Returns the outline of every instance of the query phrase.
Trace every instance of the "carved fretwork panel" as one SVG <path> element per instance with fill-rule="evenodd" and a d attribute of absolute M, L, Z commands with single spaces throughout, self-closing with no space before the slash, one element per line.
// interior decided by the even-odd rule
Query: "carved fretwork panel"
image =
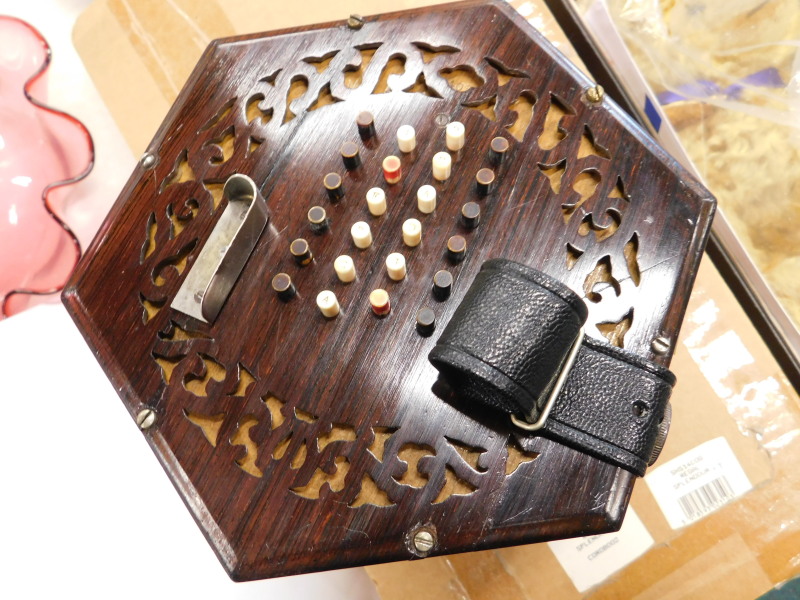
<path fill-rule="evenodd" d="M 355 31 L 341 23 L 220 41 L 210 46 L 148 150 L 157 164 L 137 168 L 64 295 L 66 303 L 133 415 L 150 406 L 158 417 L 147 436 L 231 576 L 241 580 L 414 557 L 408 535 L 421 526 L 436 532 L 435 554 L 607 531 L 620 525 L 632 487 L 632 475 L 546 438 L 515 433 L 506 418 L 491 413 L 466 416 L 426 358 L 436 338 L 417 335 L 413 317 L 422 305 L 432 306 L 442 328 L 485 259 L 506 256 L 560 278 L 586 300 L 590 313 L 586 334 L 667 364 L 671 355 L 651 356 L 650 343 L 657 336 L 675 339 L 714 205 L 703 190 L 608 101 L 593 104 L 585 96 L 589 83 L 503 2 L 471 3 L 377 17 Z M 248 174 L 262 190 L 271 218 L 216 322 L 208 326 L 169 307 L 225 206 L 222 185 L 234 172 Z M 468 145 L 453 157 L 453 176 L 444 183 L 431 178 L 431 155 L 444 149 L 444 125 L 453 119 L 465 123 Z M 509 155 L 496 170 L 497 186 L 487 198 L 476 197 L 474 173 L 489 164 L 488 144 L 497 135 L 510 141 Z M 323 319 L 313 300 L 322 289 L 334 290 L 343 309 L 337 319 Z M 440 303 L 431 296 L 432 275 L 447 268 L 455 278 L 452 297 Z M 382 263 L 391 251 L 405 254 L 409 275 L 401 282 L 389 281 Z M 393 302 L 390 316 L 378 320 L 366 300 L 374 288 L 386 288 Z M 385 188 L 389 210 L 377 219 L 367 212 L 365 192 L 376 185 Z M 416 209 L 416 189 L 434 183 L 439 196 L 436 212 L 424 216 Z M 269 286 L 277 272 L 290 273 L 299 295 L 282 303 Z M 403 179 L 391 187 L 382 179 L 381 160 L 392 153 L 402 157 Z M 413 249 L 403 246 L 400 224 L 412 217 L 422 221 L 423 243 Z M 365 251 L 353 247 L 349 226 L 362 219 L 370 224 L 375 242 Z M 304 268 L 294 263 L 287 247 L 298 236 L 309 240 L 315 260 Z M 350 285 L 339 282 L 331 264 L 340 254 L 352 255 L 358 276 Z M 346 196 L 334 205 L 328 200 L 321 177 L 330 171 L 342 174 Z M 445 257 L 446 240 L 457 233 L 468 240 L 467 260 L 455 265 Z M 319 236 L 310 231 L 305 213 L 316 204 L 328 210 L 330 229 Z M 408 155 L 399 152 L 394 134 L 403 123 L 415 127 L 418 147 Z M 363 166 L 346 172 L 338 149 L 346 140 L 358 143 Z M 480 202 L 481 226 L 467 231 L 458 220 L 462 203 Z M 354 119 L 363 109 L 375 114 L 376 137 L 360 139 Z"/>

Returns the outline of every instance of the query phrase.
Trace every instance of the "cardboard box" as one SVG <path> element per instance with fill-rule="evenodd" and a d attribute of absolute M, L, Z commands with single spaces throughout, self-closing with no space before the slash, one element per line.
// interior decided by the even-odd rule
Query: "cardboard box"
<path fill-rule="evenodd" d="M 751 598 L 800 573 L 800 478 L 794 464 L 800 456 L 800 405 L 798 397 L 714 268 L 706 262 L 702 265 L 672 365 L 679 379 L 673 398 L 673 423 L 667 445 L 657 466 L 670 464 L 676 478 L 700 464 L 718 464 L 720 448 L 729 447 L 752 489 L 690 525 L 673 529 L 647 480 L 637 482 L 631 504 L 636 517 L 629 515 L 622 532 L 601 538 L 525 546 L 369 567 L 368 572 L 384 599 L 541 598 L 684 598 L 688 597 Z M 75 45 L 133 151 L 143 152 L 202 51 L 212 38 L 343 18 L 352 13 L 366 14 L 430 4 L 429 0 L 403 0 L 394 3 L 359 0 L 343 5 L 318 0 L 277 5 L 252 1 L 195 3 L 185 0 L 162 3 L 157 0 L 96 0 L 79 19 L 74 34 Z M 699 487 L 659 498 L 674 509 L 682 502 L 700 513 L 718 499 L 741 492 L 723 487 L 718 477 Z M 540 2 L 510 2 L 573 59 L 574 52 Z M 683 465 L 668 462 L 700 447 L 706 454 Z"/>

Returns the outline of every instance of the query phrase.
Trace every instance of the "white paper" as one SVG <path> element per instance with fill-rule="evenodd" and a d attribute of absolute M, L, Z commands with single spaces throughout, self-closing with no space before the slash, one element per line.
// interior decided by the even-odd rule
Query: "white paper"
<path fill-rule="evenodd" d="M 637 559 L 653 545 L 653 539 L 634 510 L 629 507 L 620 531 L 613 533 L 549 542 L 548 545 L 579 592 L 583 592 L 603 581 L 611 575 Z"/>
<path fill-rule="evenodd" d="M 645 480 L 669 524 L 674 529 L 688 525 L 706 516 L 750 490 L 752 486 L 726 439 L 722 436 L 702 444 L 654 469 L 645 476 Z"/>

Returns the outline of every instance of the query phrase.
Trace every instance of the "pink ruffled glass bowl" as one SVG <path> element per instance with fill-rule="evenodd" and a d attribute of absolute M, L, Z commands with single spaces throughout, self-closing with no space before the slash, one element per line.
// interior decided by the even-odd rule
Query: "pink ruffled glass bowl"
<path fill-rule="evenodd" d="M 46 87 L 45 74 L 50 62 L 50 48 L 38 31 L 19 19 L 0 15 L 0 320 L 42 301 L 53 301 L 80 257 L 81 249 L 77 237 L 58 214 L 69 197 L 69 186 L 85 177 L 93 167 L 94 151 L 91 136 L 82 123 L 69 115 L 46 106 Z"/>

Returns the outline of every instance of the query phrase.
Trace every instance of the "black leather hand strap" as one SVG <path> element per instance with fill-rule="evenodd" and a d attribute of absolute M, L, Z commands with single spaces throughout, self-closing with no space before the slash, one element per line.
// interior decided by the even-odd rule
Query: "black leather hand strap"
<path fill-rule="evenodd" d="M 533 269 L 507 260 L 495 259 L 485 263 L 428 357 L 466 404 L 476 402 L 499 409 L 532 423 L 543 417 L 541 433 L 627 469 L 641 476 L 647 468 L 675 379 L 671 372 L 624 350 L 586 338 L 569 365 L 571 351 L 580 338 L 587 311 L 584 302 L 561 282 Z M 554 388 L 559 377 L 568 368 L 561 390 Z M 552 394 L 552 406 L 547 405 Z"/>

